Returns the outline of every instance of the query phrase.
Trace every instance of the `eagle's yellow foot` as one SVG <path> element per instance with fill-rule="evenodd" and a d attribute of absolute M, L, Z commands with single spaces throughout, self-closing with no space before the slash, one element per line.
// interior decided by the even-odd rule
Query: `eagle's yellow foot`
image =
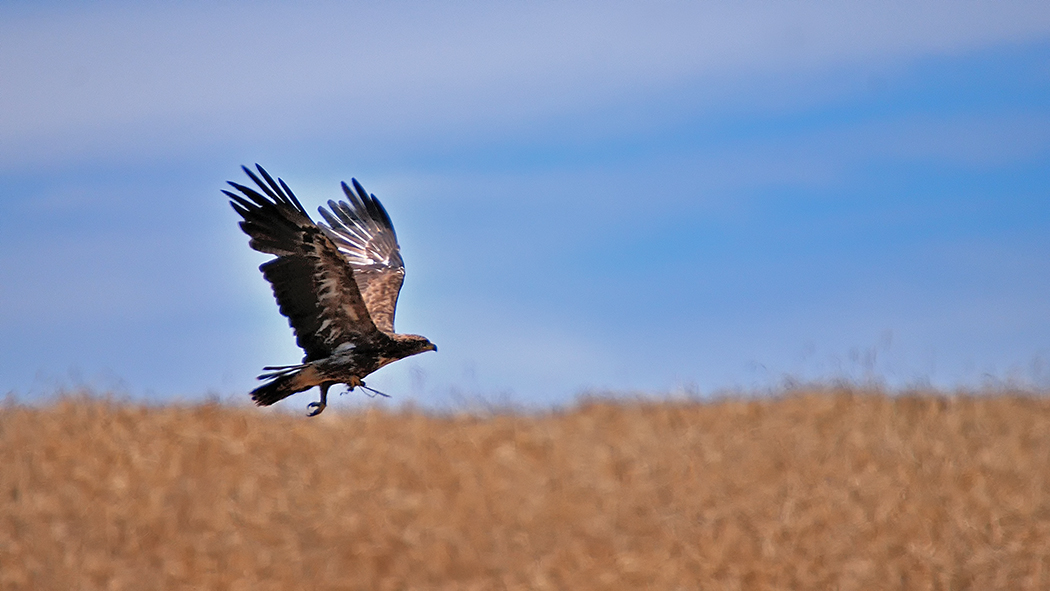
<path fill-rule="evenodd" d="M 355 376 L 354 376 L 349 380 L 345 383 L 351 391 L 355 388 L 364 384 L 361 379 Z"/>
<path fill-rule="evenodd" d="M 312 417 L 319 414 L 326 408 L 326 404 L 323 402 L 313 402 L 308 404 L 308 408 L 315 409 L 308 413 L 308 416 Z"/>

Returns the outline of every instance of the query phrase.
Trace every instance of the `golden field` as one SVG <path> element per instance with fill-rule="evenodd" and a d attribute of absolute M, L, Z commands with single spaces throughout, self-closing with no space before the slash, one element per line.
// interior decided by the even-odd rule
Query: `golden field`
<path fill-rule="evenodd" d="M 221 404 L 145 406 L 79 396 L 40 406 L 5 405 L 0 411 L 0 589 L 1050 589 L 1050 399 L 1032 395 L 940 396 L 828 390 L 751 400 L 677 401 L 591 401 L 553 413 L 437 416 L 415 411 L 329 411 L 317 418 Z"/>

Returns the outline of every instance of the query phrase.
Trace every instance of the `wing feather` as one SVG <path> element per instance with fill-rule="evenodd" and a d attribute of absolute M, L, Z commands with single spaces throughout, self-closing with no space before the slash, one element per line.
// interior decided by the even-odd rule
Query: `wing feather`
<path fill-rule="evenodd" d="M 348 201 L 328 201 L 328 210 L 321 206 L 318 211 L 328 225 L 319 224 L 327 233 L 346 261 L 354 269 L 354 276 L 365 304 L 373 321 L 380 331 L 394 333 L 394 317 L 397 301 L 404 277 L 404 266 L 396 236 L 390 217 L 378 199 L 366 192 L 356 179 L 352 179 L 353 190 L 345 183 L 341 184 Z"/>
<path fill-rule="evenodd" d="M 260 269 L 271 285 L 281 313 L 288 318 L 298 344 L 306 353 L 305 362 L 327 357 L 341 344 L 347 342 L 360 343 L 379 338 L 387 338 L 377 328 L 362 297 L 353 270 L 328 234 L 311 220 L 297 199 L 282 180 L 275 181 L 262 167 L 255 165 L 262 179 L 244 166 L 245 171 L 263 193 L 233 182 L 228 183 L 243 195 L 223 190 L 231 200 L 231 206 L 243 219 L 240 226 L 250 238 L 250 246 L 258 251 L 276 255 L 274 259 L 263 264 Z"/>

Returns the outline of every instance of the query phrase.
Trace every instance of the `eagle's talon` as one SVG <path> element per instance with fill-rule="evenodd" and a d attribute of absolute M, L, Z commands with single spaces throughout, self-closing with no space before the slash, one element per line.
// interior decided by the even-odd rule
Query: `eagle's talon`
<path fill-rule="evenodd" d="M 326 408 L 326 404 L 322 402 L 313 402 L 308 404 L 308 408 L 313 408 L 314 410 L 308 414 L 309 418 L 315 416 L 319 414 Z"/>

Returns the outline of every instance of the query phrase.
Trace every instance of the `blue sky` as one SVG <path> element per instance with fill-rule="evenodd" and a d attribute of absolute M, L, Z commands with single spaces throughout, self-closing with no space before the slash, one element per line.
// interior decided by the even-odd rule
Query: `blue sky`
<path fill-rule="evenodd" d="M 977 387 L 990 381 L 1050 386 L 1050 6 L 1043 2 L 877 2 L 799 2 L 446 4 L 120 3 L 0 3 L 0 389 L 30 398 L 80 384 L 158 399 L 243 396 L 263 365 L 292 363 L 302 357 L 256 266 L 267 258 L 251 251 L 219 189 L 242 176 L 238 166 L 258 162 L 290 184 L 309 210 L 338 195 L 338 182 L 354 176 L 385 203 L 398 230 L 408 274 L 397 316 L 397 330 L 425 334 L 441 349 L 383 369 L 367 382 L 404 400 L 440 405 L 484 400 L 544 405 L 568 402 L 583 391 L 674 393 L 766 389 L 790 379 L 878 378 L 893 386 Z"/>

